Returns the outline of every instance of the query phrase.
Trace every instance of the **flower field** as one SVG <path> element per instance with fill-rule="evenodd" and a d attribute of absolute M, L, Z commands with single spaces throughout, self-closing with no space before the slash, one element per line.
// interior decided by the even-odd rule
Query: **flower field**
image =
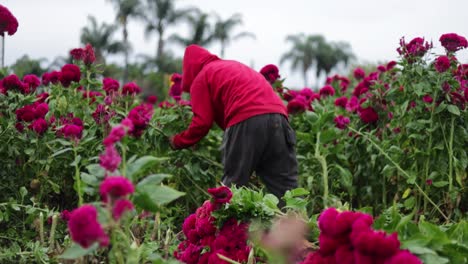
<path fill-rule="evenodd" d="M 468 168 L 468 65 L 457 61 L 457 51 L 468 47 L 467 39 L 454 33 L 441 35 L 439 43 L 431 43 L 422 38 L 415 38 L 408 42 L 403 37 L 397 50 L 400 59 L 367 69 L 357 67 L 347 76 L 331 75 L 319 91 L 306 88 L 301 90 L 287 89 L 276 65 L 267 65 L 260 71 L 287 105 L 290 122 L 296 133 L 300 188 L 288 191 L 282 199 L 286 206 L 279 208 L 279 198 L 265 192 L 262 184 L 253 174 L 251 187 L 229 188 L 220 185 L 223 169 L 219 147 L 222 141 L 223 131 L 216 127 L 192 149 L 173 151 L 167 138 L 185 129 L 190 123 L 192 115 L 189 95 L 182 93 L 180 73 L 166 76 L 168 99 L 162 101 L 153 95 L 144 95 L 136 82 L 122 83 L 105 75 L 91 45 L 71 50 L 72 63 L 62 65 L 61 69 L 38 76 L 30 73 L 21 77 L 6 69 L 0 72 L 0 229 L 0 263 L 338 263 L 349 264 L 384 263 L 468 263 L 468 194 L 466 189 Z M 0 32 L 16 33 L 17 22 L 11 14 L 1 15 L 9 18 L 6 29 L 0 22 Z M 433 54 L 436 44 L 445 48 L 445 54 Z"/>

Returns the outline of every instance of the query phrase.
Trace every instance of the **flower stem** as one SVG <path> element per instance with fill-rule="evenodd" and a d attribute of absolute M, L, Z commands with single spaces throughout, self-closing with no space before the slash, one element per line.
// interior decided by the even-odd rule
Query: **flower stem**
<path fill-rule="evenodd" d="M 77 161 L 77 151 L 75 143 L 73 146 L 74 157 L 75 167 L 75 186 L 78 196 L 78 207 L 80 207 L 83 203 L 82 193 L 81 188 L 81 181 L 80 176 L 79 165 Z"/>
<path fill-rule="evenodd" d="M 449 172 L 448 176 L 449 186 L 449 194 L 452 192 L 453 188 L 453 147 L 454 133 L 455 117 L 452 117 L 451 120 L 450 134 L 449 143 Z"/>
<path fill-rule="evenodd" d="M 323 202 L 324 208 L 327 207 L 328 203 L 329 190 L 328 189 L 328 169 L 326 160 L 325 156 L 321 155 L 320 152 L 320 132 L 317 132 L 317 137 L 315 149 L 315 157 L 319 162 L 322 168 L 323 191 Z"/>

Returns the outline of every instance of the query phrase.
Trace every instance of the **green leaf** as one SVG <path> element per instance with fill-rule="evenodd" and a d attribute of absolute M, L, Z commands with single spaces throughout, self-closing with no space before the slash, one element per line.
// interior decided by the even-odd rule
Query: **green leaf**
<path fill-rule="evenodd" d="M 408 197 L 411 192 L 411 188 L 407 188 L 404 193 L 403 192 L 402 198 L 405 199 Z"/>
<path fill-rule="evenodd" d="M 434 182 L 433 185 L 433 186 L 438 187 L 438 188 L 443 187 L 448 185 L 448 181 L 436 181 L 438 182 Z"/>
<path fill-rule="evenodd" d="M 278 198 L 275 195 L 271 194 L 266 194 L 263 199 L 264 202 L 267 207 L 274 209 L 278 208 L 277 206 L 279 202 Z"/>
<path fill-rule="evenodd" d="M 168 174 L 153 174 L 146 177 L 138 183 L 137 188 L 146 185 L 157 185 L 161 183 L 164 179 L 172 177 L 172 175 Z"/>
<path fill-rule="evenodd" d="M 86 167 L 87 171 L 88 169 L 89 174 L 93 175 L 99 178 L 100 178 L 104 177 L 105 173 L 105 170 L 99 165 L 101 164 L 91 164 L 87 166 Z"/>
<path fill-rule="evenodd" d="M 454 105 L 448 105 L 447 108 L 447 110 L 451 113 L 455 115 L 460 116 L 460 111 L 458 107 Z"/>
<path fill-rule="evenodd" d="M 59 256 L 59 258 L 64 259 L 76 259 L 87 255 L 91 253 L 96 250 L 99 246 L 98 242 L 93 244 L 93 245 L 86 249 L 81 247 L 79 244 L 74 243 L 68 248 L 67 248 L 63 254 Z"/>
<path fill-rule="evenodd" d="M 70 148 L 67 148 L 59 150 L 52 154 L 52 157 L 55 157 L 64 153 L 72 150 L 72 148 L 68 147 Z"/>
<path fill-rule="evenodd" d="M 24 198 L 28 193 L 27 189 L 23 186 L 20 188 L 20 194 L 22 199 L 24 199 Z"/>
<path fill-rule="evenodd" d="M 144 156 L 140 158 L 131 163 L 127 164 L 127 168 L 126 175 L 128 178 L 132 179 L 138 174 L 142 172 L 146 169 L 160 162 L 162 162 L 168 160 L 168 158 L 159 158 L 152 156 Z"/>

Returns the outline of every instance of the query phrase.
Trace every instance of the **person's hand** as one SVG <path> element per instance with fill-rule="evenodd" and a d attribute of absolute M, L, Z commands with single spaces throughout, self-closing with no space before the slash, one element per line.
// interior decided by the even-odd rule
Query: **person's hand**
<path fill-rule="evenodd" d="M 169 136 L 168 138 L 169 144 L 172 150 L 176 150 L 177 149 L 174 143 L 174 136 Z"/>

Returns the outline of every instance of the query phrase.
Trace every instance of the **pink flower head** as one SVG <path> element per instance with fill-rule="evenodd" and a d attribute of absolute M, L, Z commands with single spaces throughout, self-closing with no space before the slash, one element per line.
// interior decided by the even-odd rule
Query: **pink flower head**
<path fill-rule="evenodd" d="M 74 60 L 82 60 L 84 56 L 84 50 L 81 48 L 75 48 L 70 51 L 70 54 Z"/>
<path fill-rule="evenodd" d="M 1 5 L 0 6 L 0 36 L 4 36 L 5 32 L 7 32 L 10 36 L 15 34 L 17 30 L 18 26 L 18 22 L 16 18 L 5 6 Z"/>
<path fill-rule="evenodd" d="M 94 50 L 91 44 L 87 43 L 84 49 L 84 53 L 83 62 L 87 65 L 89 65 L 95 62 L 96 59 Z"/>
<path fill-rule="evenodd" d="M 436 60 L 434 64 L 434 65 L 436 69 L 439 73 L 443 73 L 444 72 L 450 68 L 450 59 L 446 56 L 439 56 Z"/>
<path fill-rule="evenodd" d="M 319 93 L 321 98 L 324 98 L 329 96 L 333 96 L 335 93 L 335 89 L 330 85 L 326 85 L 320 89 Z"/>
<path fill-rule="evenodd" d="M 389 235 L 382 231 L 376 231 L 370 230 L 368 231 L 363 231 L 356 234 L 352 238 L 352 243 L 356 250 L 368 255 L 376 255 L 382 257 L 387 258 L 395 254 L 399 250 L 400 244 L 396 233 Z"/>
<path fill-rule="evenodd" d="M 126 84 L 122 87 L 122 94 L 125 95 L 135 95 L 140 93 L 141 92 L 141 88 L 134 82 L 130 82 Z"/>
<path fill-rule="evenodd" d="M 387 68 L 385 66 L 381 65 L 380 65 L 377 67 L 378 71 L 382 72 L 386 72 L 387 70 Z"/>
<path fill-rule="evenodd" d="M 37 118 L 39 119 L 34 120 L 29 127 L 29 128 L 35 132 L 39 135 L 43 135 L 47 130 L 48 126 L 47 122 L 42 118 Z"/>
<path fill-rule="evenodd" d="M 103 140 L 103 144 L 106 146 L 110 146 L 115 144 L 115 143 L 120 141 L 126 134 L 126 130 L 125 130 L 124 126 L 120 125 L 116 125 L 118 126 L 114 126 L 108 136 Z"/>
<path fill-rule="evenodd" d="M 418 258 L 407 250 L 400 250 L 398 252 L 385 262 L 385 264 L 398 264 L 402 263 L 409 264 L 423 264 L 423 262 Z"/>
<path fill-rule="evenodd" d="M 232 192 L 229 188 L 225 186 L 220 186 L 222 187 L 214 188 L 210 188 L 207 190 L 210 195 L 212 195 L 213 198 L 215 203 L 220 204 L 229 203 L 232 197 Z"/>
<path fill-rule="evenodd" d="M 348 101 L 346 105 L 346 110 L 349 112 L 356 112 L 360 106 L 359 101 L 359 100 L 356 96 L 352 96 Z"/>
<path fill-rule="evenodd" d="M 121 125 L 125 128 L 127 132 L 129 132 L 133 131 L 134 127 L 132 120 L 128 118 L 126 118 L 121 121 Z"/>
<path fill-rule="evenodd" d="M 113 218 L 116 220 L 119 220 L 124 213 L 128 211 L 132 211 L 134 208 L 134 206 L 132 202 L 126 199 L 118 199 L 115 203 L 113 208 L 112 211 Z"/>
<path fill-rule="evenodd" d="M 439 40 L 440 41 L 442 46 L 449 52 L 455 52 L 461 49 L 467 48 L 468 47 L 468 43 L 465 37 L 457 35 L 458 34 L 452 33 L 442 34 Z"/>
<path fill-rule="evenodd" d="M 156 104 L 158 99 L 157 96 L 153 95 L 151 95 L 147 97 L 146 102 L 153 105 Z"/>
<path fill-rule="evenodd" d="M 104 231 L 97 218 L 97 213 L 96 208 L 90 205 L 84 205 L 76 209 L 71 212 L 69 221 L 68 222 L 68 228 L 70 232 L 72 240 L 80 245 L 85 248 L 89 247 L 96 242 L 99 242 L 100 246 L 106 247 L 109 243 L 109 238 Z"/>
<path fill-rule="evenodd" d="M 361 67 L 360 69 L 359 67 L 355 69 L 353 73 L 355 79 L 356 78 L 358 80 L 360 80 L 364 78 L 365 76 L 365 72 Z"/>
<path fill-rule="evenodd" d="M 28 74 L 23 77 L 23 83 L 27 85 L 29 89 L 28 90 L 29 93 L 35 91 L 38 86 L 39 88 L 39 86 L 41 82 L 39 78 L 36 75 L 32 74 Z"/>
<path fill-rule="evenodd" d="M 335 106 L 340 106 L 338 107 L 346 108 L 347 102 L 348 102 L 348 98 L 345 96 L 341 96 L 343 97 L 336 98 L 335 101 Z"/>
<path fill-rule="evenodd" d="M 377 113 L 374 109 L 373 107 L 366 107 L 368 108 L 363 108 L 359 111 L 358 112 L 360 118 L 363 122 L 368 124 L 377 122 L 379 118 L 378 114 Z"/>
<path fill-rule="evenodd" d="M 70 219 L 71 213 L 67 210 L 65 210 L 60 213 L 60 218 L 65 221 L 68 222 Z"/>
<path fill-rule="evenodd" d="M 35 106 L 34 113 L 35 118 L 44 118 L 48 112 L 49 111 L 49 107 L 47 103 L 37 103 L 37 102 L 33 104 Z"/>
<path fill-rule="evenodd" d="M 35 109 L 34 105 L 30 104 L 32 105 L 26 105 L 23 107 L 16 110 L 15 112 L 17 120 L 18 121 L 22 121 L 29 122 L 33 121 L 36 117 Z"/>
<path fill-rule="evenodd" d="M 53 72 L 44 73 L 42 76 L 42 84 L 45 85 L 49 85 L 50 83 L 55 84 L 59 83 L 61 78 L 62 73 L 59 71 L 51 71 Z"/>
<path fill-rule="evenodd" d="M 197 219 L 196 214 L 191 214 L 185 219 L 182 227 L 183 233 L 184 233 L 187 238 L 189 233 L 189 232 L 194 229 L 195 229 L 195 224 Z"/>
<path fill-rule="evenodd" d="M 387 63 L 386 67 L 387 71 L 389 71 L 393 69 L 397 64 L 397 62 L 395 61 L 391 61 Z"/>
<path fill-rule="evenodd" d="M 289 101 L 287 107 L 288 114 L 295 114 L 304 112 L 307 108 L 307 107 L 306 103 L 302 100 L 298 99 L 293 99 Z"/>
<path fill-rule="evenodd" d="M 341 130 L 345 129 L 348 124 L 350 123 L 350 119 L 347 117 L 345 117 L 340 115 L 336 117 L 335 117 L 334 121 L 337 128 Z"/>
<path fill-rule="evenodd" d="M 413 62 L 413 58 L 416 57 L 421 57 L 425 55 L 428 50 L 432 48 L 432 43 L 425 42 L 424 38 L 417 37 L 412 40 L 408 43 L 405 43 L 405 41 L 404 37 L 400 39 L 400 46 L 397 50 L 399 54 L 403 56 L 411 62 Z"/>
<path fill-rule="evenodd" d="M 73 124 L 66 124 L 61 130 L 65 138 L 76 139 L 81 139 L 82 136 L 83 126 L 81 126 Z"/>
<path fill-rule="evenodd" d="M 178 73 L 174 73 L 171 77 L 171 86 L 169 91 L 169 95 L 173 98 L 177 100 L 179 100 L 182 94 L 183 91 L 182 86 L 182 75 L 181 75 Z M 178 97 L 179 99 L 177 99 Z"/>
<path fill-rule="evenodd" d="M 49 96 L 50 95 L 46 92 L 44 92 L 36 96 L 37 99 L 39 99 L 35 102 L 44 103 Z"/>
<path fill-rule="evenodd" d="M 5 77 L 2 81 L 2 86 L 8 90 L 12 90 L 21 91 L 23 88 L 23 84 L 16 74 L 12 74 L 10 75 Z"/>
<path fill-rule="evenodd" d="M 113 145 L 109 145 L 105 147 L 105 152 L 99 156 L 100 162 L 100 166 L 107 170 L 108 171 L 112 172 L 116 170 L 120 164 L 121 162 L 121 158 L 118 152 L 114 146 Z"/>
<path fill-rule="evenodd" d="M 423 95 L 423 101 L 426 103 L 432 103 L 433 102 L 433 98 L 429 95 L 425 95 L 424 97 Z"/>
<path fill-rule="evenodd" d="M 134 127 L 130 132 L 131 135 L 137 138 L 139 138 L 143 133 L 147 126 L 148 126 L 154 112 L 153 105 L 149 104 L 143 104 L 138 106 L 137 106 L 130 111 L 128 115 L 128 117 L 132 122 Z"/>
<path fill-rule="evenodd" d="M 320 96 L 313 92 L 310 88 L 306 87 L 300 91 L 298 95 L 300 95 L 306 98 L 306 101 L 309 101 L 318 100 Z"/>
<path fill-rule="evenodd" d="M 359 83 L 358 84 L 354 89 L 352 93 L 353 96 L 359 97 L 363 94 L 367 93 L 369 89 L 368 85 L 363 81 Z"/>
<path fill-rule="evenodd" d="M 79 82 L 81 77 L 81 73 L 80 69 L 77 65 L 71 64 L 66 64 L 61 68 L 60 81 L 63 86 L 66 87 L 70 86 L 71 82 Z"/>
<path fill-rule="evenodd" d="M 272 64 L 267 64 L 269 65 L 265 65 L 260 71 L 260 72 L 270 84 L 274 84 L 273 83 L 280 78 L 279 71 L 278 67 L 276 65 Z"/>
<path fill-rule="evenodd" d="M 114 92 L 117 92 L 120 86 L 118 81 L 114 79 L 106 77 L 106 78 L 103 79 L 103 89 L 106 93 L 108 95 Z"/>
<path fill-rule="evenodd" d="M 100 188 L 100 194 L 104 202 L 108 202 L 109 197 L 115 200 L 130 194 L 134 192 L 134 187 L 131 181 L 125 177 L 121 176 L 109 176 L 104 179 L 101 183 Z"/>

